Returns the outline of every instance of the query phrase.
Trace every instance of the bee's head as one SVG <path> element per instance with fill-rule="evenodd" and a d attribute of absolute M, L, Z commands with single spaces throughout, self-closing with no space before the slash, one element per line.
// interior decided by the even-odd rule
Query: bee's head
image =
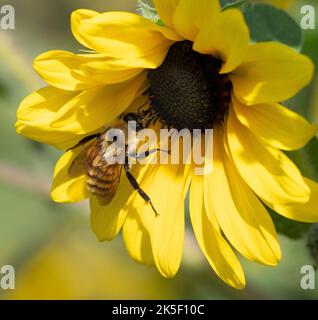
<path fill-rule="evenodd" d="M 136 127 L 137 131 L 142 130 L 144 128 L 142 122 L 141 117 L 137 114 L 133 113 L 129 113 L 123 116 L 123 120 L 127 123 L 131 122 L 135 122 L 136 123 Z"/>

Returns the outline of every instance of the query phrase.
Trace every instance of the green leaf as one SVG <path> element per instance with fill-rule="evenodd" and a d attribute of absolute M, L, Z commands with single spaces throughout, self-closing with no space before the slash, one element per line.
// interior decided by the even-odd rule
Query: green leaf
<path fill-rule="evenodd" d="M 294 151 L 290 152 L 286 152 L 287 156 L 296 164 L 302 173 L 302 174 L 308 178 L 318 181 L 318 163 L 317 159 L 318 153 L 318 140 L 315 136 L 305 147 L 299 150 Z"/>
<path fill-rule="evenodd" d="M 312 225 L 308 233 L 307 240 L 307 246 L 312 257 L 316 268 L 318 269 L 318 224 L 313 224 L 315 225 Z"/>
<path fill-rule="evenodd" d="M 244 7 L 244 13 L 245 19 L 249 27 L 252 41 L 257 42 L 261 42 L 276 41 L 287 45 L 299 51 L 301 49 L 303 41 L 302 38 L 302 30 L 294 20 L 283 10 L 267 4 L 249 4 Z"/>
<path fill-rule="evenodd" d="M 0 80 L 0 97 L 7 97 L 8 93 L 8 89 L 5 83 Z"/>
<path fill-rule="evenodd" d="M 155 22 L 153 23 L 161 24 L 161 21 L 159 16 L 157 12 L 152 3 L 152 1 L 148 0 L 138 0 L 137 3 L 137 11 L 140 15 L 149 20 Z"/>
<path fill-rule="evenodd" d="M 298 239 L 304 236 L 308 231 L 311 226 L 311 224 L 294 221 L 286 218 L 273 211 L 272 209 L 268 208 L 267 209 L 271 216 L 275 226 L 276 230 L 278 233 L 286 236 L 292 239 Z"/>
<path fill-rule="evenodd" d="M 221 0 L 221 4 L 222 10 L 237 8 L 241 7 L 242 5 L 246 3 L 246 0 Z"/>

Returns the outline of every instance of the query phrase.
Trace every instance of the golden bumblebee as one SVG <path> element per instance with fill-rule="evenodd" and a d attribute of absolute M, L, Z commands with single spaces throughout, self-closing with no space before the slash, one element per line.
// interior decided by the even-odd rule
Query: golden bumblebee
<path fill-rule="evenodd" d="M 131 156 L 127 143 L 129 140 L 129 131 L 128 129 L 129 123 L 134 123 L 137 132 L 145 128 L 140 117 L 138 114 L 130 113 L 123 117 L 121 121 L 115 123 L 109 127 L 102 133 L 95 134 L 85 138 L 72 148 L 73 149 L 87 143 L 91 140 L 96 139 L 84 148 L 73 161 L 69 169 L 68 174 L 72 177 L 85 173 L 87 177 L 86 182 L 87 189 L 96 197 L 101 205 L 107 205 L 112 201 L 117 192 L 123 167 L 129 181 L 132 186 L 146 202 L 150 204 L 157 216 L 158 214 L 152 203 L 151 199 L 140 187 L 137 181 L 130 171 L 129 157 Z M 109 136 L 109 132 L 114 129 L 122 132 L 125 139 L 125 146 L 116 143 L 116 139 L 110 141 Z M 160 149 L 154 149 L 135 156 L 137 158 L 145 158 L 154 152 L 161 151 Z M 113 161 L 115 155 L 117 159 L 124 158 L 123 163 Z"/>

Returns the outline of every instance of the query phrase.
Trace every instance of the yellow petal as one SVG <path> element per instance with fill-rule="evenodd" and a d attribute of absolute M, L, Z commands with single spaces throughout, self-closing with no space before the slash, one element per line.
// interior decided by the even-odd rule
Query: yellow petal
<path fill-rule="evenodd" d="M 150 65 L 154 68 L 158 67 L 163 61 L 170 46 L 173 42 L 165 37 L 170 31 L 166 28 L 160 27 L 148 20 L 138 15 L 126 12 L 107 12 L 102 14 L 97 15 L 90 19 L 82 20 L 78 27 L 77 32 L 87 45 L 91 49 L 105 54 L 109 57 L 121 59 L 135 60 L 139 61 L 139 65 Z"/>
<path fill-rule="evenodd" d="M 238 121 L 233 110 L 231 108 L 229 116 L 227 130 L 227 134 L 229 146 L 233 160 L 237 168 L 241 175 L 253 191 L 260 197 L 268 202 L 284 204 L 293 203 L 304 203 L 308 201 L 310 195 L 310 191 L 308 187 L 305 183 L 298 169 L 294 164 L 284 153 L 277 149 L 264 144 L 261 140 L 259 140 L 246 128 Z"/>
<path fill-rule="evenodd" d="M 49 51 L 38 56 L 35 60 L 33 65 L 35 69 L 42 78 L 49 84 L 58 88 L 65 90 L 83 90 L 98 86 L 97 85 L 99 84 L 86 77 L 80 69 L 81 64 L 85 62 L 85 59 L 78 56 L 69 52 L 63 51 Z"/>
<path fill-rule="evenodd" d="M 112 84 L 127 81 L 142 71 L 142 69 L 133 69 L 115 65 L 108 60 L 105 56 L 96 54 L 86 55 L 78 55 L 64 51 L 49 51 L 37 57 L 34 62 L 34 68 L 45 81 L 51 85 L 64 90 L 85 90 L 92 89 L 105 84 Z"/>
<path fill-rule="evenodd" d="M 91 226 L 99 241 L 110 241 L 114 239 L 123 227 L 127 216 L 132 209 L 131 204 L 132 199 L 134 199 L 136 193 L 129 182 L 123 171 L 117 192 L 114 198 L 110 204 L 106 206 L 101 206 L 95 196 L 91 196 L 90 200 L 91 214 Z M 142 166 L 136 165 L 132 168 L 131 172 L 138 181 L 141 180 L 149 168 L 149 166 Z"/>
<path fill-rule="evenodd" d="M 184 218 L 184 202 L 186 194 L 190 181 L 189 169 L 185 171 L 184 166 L 180 165 L 155 165 L 145 181 L 142 182 L 141 187 L 150 197 L 156 210 L 157 210 L 160 216 L 156 216 L 150 205 L 146 204 L 139 196 L 134 200 L 133 205 L 140 214 L 142 223 L 150 236 L 153 255 L 155 264 L 161 274 L 166 277 L 173 277 L 177 272 L 181 262 L 183 247 L 185 223 Z"/>
<path fill-rule="evenodd" d="M 257 43 L 250 46 L 246 57 L 242 64 L 229 76 L 233 84 L 234 92 L 241 102 L 249 105 L 267 103 L 272 103 L 280 101 L 284 101 L 292 97 L 308 84 L 312 79 L 314 68 L 312 61 L 307 57 L 296 52 L 292 49 L 283 44 L 267 42 L 268 43 Z"/>
<path fill-rule="evenodd" d="M 161 19 L 167 26 L 172 27 L 173 27 L 173 15 L 176 8 L 178 4 L 179 0 L 155 0 L 153 1 L 156 9 Z"/>
<path fill-rule="evenodd" d="M 180 0 L 174 14 L 173 23 L 175 29 L 180 35 L 189 40 L 194 41 L 200 29 L 205 25 L 218 17 L 221 11 L 219 1 L 217 0 Z"/>
<path fill-rule="evenodd" d="M 151 242 L 149 234 L 144 227 L 140 218 L 140 216 L 134 208 L 130 209 L 123 228 L 123 238 L 127 249 L 131 257 L 136 261 L 143 264 L 150 266 L 154 265 L 153 255 L 152 253 Z"/>
<path fill-rule="evenodd" d="M 114 84 L 123 82 L 131 79 L 135 77 L 143 71 L 145 66 L 139 66 L 137 61 L 132 60 L 116 59 L 105 58 L 105 55 L 94 55 L 91 54 L 86 56 L 86 62 L 81 67 L 82 71 L 88 76 L 92 79 L 104 84 Z M 99 58 L 94 58 L 96 56 Z"/>
<path fill-rule="evenodd" d="M 55 120 L 51 125 L 52 128 L 57 131 L 70 132 L 78 134 L 83 134 L 94 131 L 112 121 L 122 113 L 134 100 L 140 87 L 141 87 L 147 75 L 144 73 L 132 79 L 123 83 L 105 86 L 94 90 L 84 91 L 66 104 L 56 113 Z"/>
<path fill-rule="evenodd" d="M 135 75 L 141 72 L 145 69 L 155 69 L 161 64 L 162 58 L 162 52 L 158 51 L 153 54 L 150 59 L 142 57 L 142 58 L 112 58 L 107 57 L 107 60 L 103 61 L 94 61 L 88 62 L 82 66 L 83 71 L 87 71 L 89 73 L 94 77 L 100 75 L 103 80 L 103 72 L 109 72 L 111 77 L 116 79 L 121 76 L 121 74 L 127 74 L 127 79 L 131 78 Z M 104 78 L 104 83 L 112 83 L 108 81 L 108 82 Z M 160 63 L 154 63 L 154 61 L 160 61 Z M 167 49 L 165 52 L 169 51 Z M 116 82 L 121 82 L 120 80 Z"/>
<path fill-rule="evenodd" d="M 273 147 L 285 150 L 294 150 L 304 147 L 315 135 L 317 131 L 317 126 L 311 124 L 305 119 L 303 117 L 279 104 L 268 104 L 247 106 L 241 103 L 234 95 L 232 98 L 233 105 L 236 115 L 241 123 L 253 132 L 257 136 Z"/>
<path fill-rule="evenodd" d="M 72 133 L 68 133 L 58 132 L 51 128 L 51 124 L 55 119 L 57 113 L 62 107 L 75 97 L 79 93 L 75 92 L 65 91 L 51 87 L 45 87 L 31 94 L 24 99 L 20 105 L 17 112 L 17 119 L 16 128 L 17 132 L 31 139 L 54 146 L 60 149 L 65 150 L 75 145 L 83 137 Z"/>
<path fill-rule="evenodd" d="M 92 228 L 99 241 L 111 241 L 117 236 L 121 229 L 125 221 L 128 211 L 125 205 L 128 198 L 127 190 L 123 189 L 119 187 L 117 194 L 115 198 L 110 205 L 106 206 L 102 206 L 94 195 L 90 197 L 91 223 Z M 123 208 L 119 205 L 121 204 L 125 207 Z"/>
<path fill-rule="evenodd" d="M 67 203 L 78 202 L 88 198 L 89 193 L 86 187 L 86 178 L 85 174 L 75 178 L 69 176 L 68 171 L 73 161 L 78 154 L 82 151 L 82 146 L 74 150 L 71 150 L 63 154 L 63 155 L 58 161 L 55 168 L 54 173 L 54 177 L 51 191 L 51 195 L 52 199 L 56 202 L 63 203 Z"/>
<path fill-rule="evenodd" d="M 245 287 L 245 278 L 243 270 L 240 263 L 232 250 L 230 246 L 221 234 L 220 230 L 214 226 L 208 218 L 205 208 L 203 198 L 203 177 L 197 176 L 193 176 L 190 192 L 190 213 L 191 221 L 196 238 L 203 253 L 211 266 L 220 278 L 229 285 L 240 290 Z"/>
<path fill-rule="evenodd" d="M 305 178 L 305 181 L 311 191 L 311 195 L 309 201 L 303 204 L 293 204 L 287 205 L 271 204 L 267 203 L 268 206 L 278 213 L 287 218 L 293 220 L 310 223 L 318 223 L 318 183 L 315 182 L 309 179 Z"/>
<path fill-rule="evenodd" d="M 228 73 L 232 71 L 241 64 L 247 53 L 249 40 L 249 30 L 245 22 L 243 15 L 239 10 L 234 9 L 224 11 L 217 19 L 213 19 L 206 25 L 202 27 L 195 40 L 193 49 L 203 54 L 211 54 L 224 62 L 220 72 L 223 73 Z"/>
<path fill-rule="evenodd" d="M 214 215 L 214 213 L 221 228 L 229 242 L 243 255 L 248 259 L 268 265 L 276 265 L 281 257 L 281 253 L 274 225 L 267 211 L 238 173 L 234 165 L 228 157 L 225 151 L 224 144 L 224 135 L 223 130 L 220 125 L 214 131 L 214 151 L 213 170 L 211 174 L 204 177 L 204 192 L 211 196 L 210 200 L 215 212 L 208 212 L 209 216 Z"/>
<path fill-rule="evenodd" d="M 99 13 L 95 11 L 91 10 L 84 9 L 80 9 L 72 12 L 71 17 L 71 29 L 74 36 L 77 40 L 80 43 L 84 46 L 88 48 L 89 48 L 89 45 L 81 35 L 78 31 L 80 26 L 84 21 L 99 15 Z"/>

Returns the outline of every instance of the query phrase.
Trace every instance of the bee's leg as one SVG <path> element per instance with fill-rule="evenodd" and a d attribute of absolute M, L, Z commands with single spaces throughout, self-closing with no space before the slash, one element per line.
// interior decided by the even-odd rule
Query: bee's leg
<path fill-rule="evenodd" d="M 80 146 L 85 144 L 91 140 L 95 138 L 99 138 L 101 135 L 101 133 L 98 133 L 85 137 L 81 140 L 74 146 L 72 147 L 67 150 L 68 151 L 72 150 Z"/>
<path fill-rule="evenodd" d="M 169 155 L 171 154 L 171 150 L 154 149 L 150 150 L 148 150 L 138 155 L 138 154 L 131 157 L 134 157 L 136 159 L 143 159 L 148 157 L 152 154 L 153 154 L 157 152 L 165 152 L 169 154 Z"/>
<path fill-rule="evenodd" d="M 132 186 L 146 202 L 150 204 L 156 216 L 160 216 L 154 207 L 154 206 L 149 196 L 140 188 L 139 184 L 135 178 L 131 173 L 129 170 L 129 165 L 127 161 L 126 164 L 124 166 L 125 171 L 127 178 Z M 128 159 L 126 159 L 127 160 L 128 162 Z"/>

